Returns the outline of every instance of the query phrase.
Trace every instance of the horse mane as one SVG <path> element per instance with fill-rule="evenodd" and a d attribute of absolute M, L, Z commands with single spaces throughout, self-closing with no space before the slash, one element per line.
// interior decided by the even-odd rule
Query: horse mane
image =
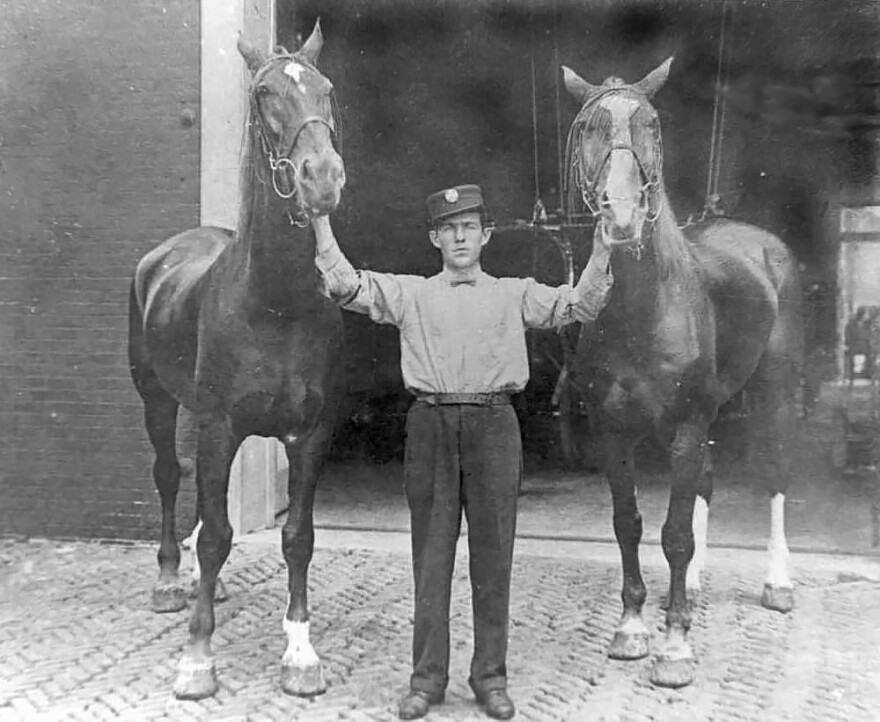
<path fill-rule="evenodd" d="M 691 277 L 696 277 L 696 264 L 687 239 L 678 222 L 670 206 L 668 197 L 661 180 L 661 185 L 659 189 L 661 207 L 657 218 L 649 228 L 660 279 L 666 281 Z"/>
<path fill-rule="evenodd" d="M 258 191 L 261 185 L 265 186 L 269 182 L 261 172 L 260 163 L 261 157 L 259 132 L 253 117 L 253 104 L 249 103 L 243 134 L 243 139 L 240 157 L 239 196 L 239 219 L 235 233 L 237 238 L 248 235 L 257 209 Z"/>

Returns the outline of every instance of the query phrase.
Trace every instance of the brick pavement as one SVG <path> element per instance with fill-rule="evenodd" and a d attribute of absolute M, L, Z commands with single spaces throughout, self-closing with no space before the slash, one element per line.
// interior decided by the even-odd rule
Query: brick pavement
<path fill-rule="evenodd" d="M 175 666 L 187 636 L 188 612 L 158 616 L 149 610 L 149 591 L 156 573 L 154 545 L 0 540 L 0 720 L 382 720 L 394 719 L 395 704 L 408 680 L 412 590 L 406 535 L 319 530 L 311 577 L 312 641 L 325 663 L 330 689 L 313 701 L 286 696 L 278 686 L 279 662 L 286 642 L 281 627 L 287 585 L 277 530 L 248 536 L 235 546 L 223 574 L 232 598 L 217 607 L 215 650 L 221 689 L 213 700 L 180 703 L 170 695 Z M 619 611 L 619 572 L 615 545 L 522 539 L 518 542 L 514 584 L 509 671 L 511 691 L 521 720 L 876 720 L 880 706 L 880 571 L 876 558 L 794 555 L 798 608 L 788 617 L 765 611 L 758 605 L 764 555 L 746 551 L 713 549 L 705 591 L 696 604 L 692 639 L 698 659 L 697 682 L 684 690 L 660 690 L 648 684 L 649 661 L 609 662 L 604 653 Z M 452 678 L 446 704 L 431 711 L 433 720 L 480 719 L 466 684 L 472 632 L 464 547 L 461 543 L 452 607 Z M 657 603 L 667 581 L 661 550 L 651 545 L 644 548 L 645 577 L 650 591 L 645 613 L 650 629 L 659 630 L 663 620 Z"/>

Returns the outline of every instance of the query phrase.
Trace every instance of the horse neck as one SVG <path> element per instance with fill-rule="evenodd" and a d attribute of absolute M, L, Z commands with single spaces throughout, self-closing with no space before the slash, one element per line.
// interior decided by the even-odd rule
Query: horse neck
<path fill-rule="evenodd" d="M 244 276 L 249 295 L 258 301 L 258 305 L 273 313 L 287 316 L 300 314 L 319 298 L 318 279 L 314 264 L 315 238 L 310 228 L 301 228 L 291 223 L 290 202 L 277 196 L 271 184 L 254 179 L 253 194 L 243 193 L 243 205 L 237 236 L 237 244 L 242 262 L 239 267 Z"/>
<path fill-rule="evenodd" d="M 625 319 L 628 326 L 653 327 L 658 317 L 666 312 L 669 303 L 675 298 L 693 296 L 692 288 L 698 281 L 694 264 L 685 238 L 670 207 L 665 190 L 661 185 L 659 213 L 654 223 L 645 228 L 644 246 L 640 251 L 620 250 L 615 252 L 612 258 L 612 271 L 615 279 L 612 294 L 614 305 Z"/>

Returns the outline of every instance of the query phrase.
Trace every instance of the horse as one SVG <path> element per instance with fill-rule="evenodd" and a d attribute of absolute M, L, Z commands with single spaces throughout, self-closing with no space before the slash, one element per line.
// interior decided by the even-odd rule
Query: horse
<path fill-rule="evenodd" d="M 575 388 L 580 389 L 597 431 L 613 502 L 613 525 L 622 560 L 622 614 L 607 654 L 616 660 L 647 657 L 649 634 L 641 615 L 647 593 L 638 562 L 643 523 L 637 505 L 634 471 L 636 444 L 651 435 L 670 453 L 670 495 L 660 540 L 670 573 L 664 636 L 652 662 L 651 681 L 658 686 L 681 687 L 693 682 L 696 665 L 687 635 L 692 621 L 687 595 L 700 590 L 700 571 L 705 563 L 708 511 L 712 490 L 712 470 L 708 454 L 709 430 L 721 406 L 742 389 L 747 390 L 756 437 L 773 472 L 762 477 L 772 500 L 769 567 L 761 603 L 767 608 L 788 613 L 794 604 L 784 527 L 784 502 L 790 474 L 786 450 L 798 426 L 797 395 L 804 347 L 798 271 L 794 257 L 778 237 L 755 226 L 720 217 L 685 231 L 678 224 L 664 187 L 661 127 L 651 99 L 667 80 L 673 57 L 633 84 L 612 76 L 596 87 L 563 65 L 565 89 L 581 104 L 566 143 L 566 189 L 569 205 L 594 215 L 593 243 L 604 242 L 612 249 L 610 265 L 614 280 L 608 303 L 593 324 L 580 328 L 570 368 Z"/>
<path fill-rule="evenodd" d="M 189 410 L 197 422 L 196 458 L 198 591 L 190 622 L 190 637 L 179 663 L 173 692 L 180 699 L 200 699 L 216 693 L 217 681 L 211 646 L 218 575 L 230 551 L 233 533 L 226 510 L 230 466 L 241 443 L 251 434 L 280 440 L 289 460 L 289 509 L 282 531 L 282 551 L 288 567 L 289 599 L 282 625 L 289 642 L 282 658 L 281 685 L 286 693 L 311 696 L 326 690 L 321 664 L 309 640 L 307 577 L 314 546 L 313 509 L 317 477 L 330 442 L 341 391 L 343 329 L 340 309 L 326 294 L 314 264 L 315 242 L 309 219 L 336 210 L 345 182 L 345 168 L 336 147 L 337 123 L 330 81 L 315 66 L 324 42 L 318 22 L 307 40 L 292 54 L 281 48 L 267 54 L 239 39 L 238 48 L 251 75 L 248 117 L 243 141 L 239 217 L 236 232 L 216 227 L 195 227 L 166 240 L 139 259 L 131 285 L 129 354 L 132 379 L 143 401 L 146 430 L 155 452 L 153 475 L 162 508 L 161 540 L 158 552 L 159 575 L 152 597 L 155 611 L 175 611 L 186 606 L 186 594 L 178 579 L 180 553 L 175 533 L 174 508 L 182 471 L 174 446 L 179 405 Z"/>

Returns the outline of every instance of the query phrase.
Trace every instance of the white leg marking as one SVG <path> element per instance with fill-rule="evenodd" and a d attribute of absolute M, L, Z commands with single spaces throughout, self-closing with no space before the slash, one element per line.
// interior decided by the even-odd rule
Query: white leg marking
<path fill-rule="evenodd" d="M 697 592 L 701 590 L 701 573 L 706 566 L 707 556 L 707 538 L 709 506 L 704 498 L 697 495 L 694 506 L 692 525 L 695 544 L 694 554 L 688 568 L 686 580 L 686 590 Z"/>
<path fill-rule="evenodd" d="M 193 578 L 197 583 L 200 579 L 200 567 L 197 552 L 197 544 L 198 536 L 203 525 L 202 520 L 199 519 L 191 535 L 182 541 L 182 546 L 191 551 L 192 557 L 192 574 Z"/>
<path fill-rule="evenodd" d="M 624 634 L 629 635 L 646 634 L 648 630 L 641 616 L 624 616 L 619 625 L 617 631 Z"/>
<path fill-rule="evenodd" d="M 768 545 L 769 562 L 766 583 L 771 586 L 792 588 L 792 584 L 788 572 L 789 551 L 784 530 L 784 509 L 785 495 L 780 493 L 773 496 L 771 500 L 771 533 Z"/>
<path fill-rule="evenodd" d="M 299 622 L 289 621 L 285 615 L 283 622 L 283 627 L 288 639 L 288 645 L 281 660 L 283 665 L 296 667 L 302 669 L 319 665 L 319 659 L 309 640 L 309 622 Z"/>

